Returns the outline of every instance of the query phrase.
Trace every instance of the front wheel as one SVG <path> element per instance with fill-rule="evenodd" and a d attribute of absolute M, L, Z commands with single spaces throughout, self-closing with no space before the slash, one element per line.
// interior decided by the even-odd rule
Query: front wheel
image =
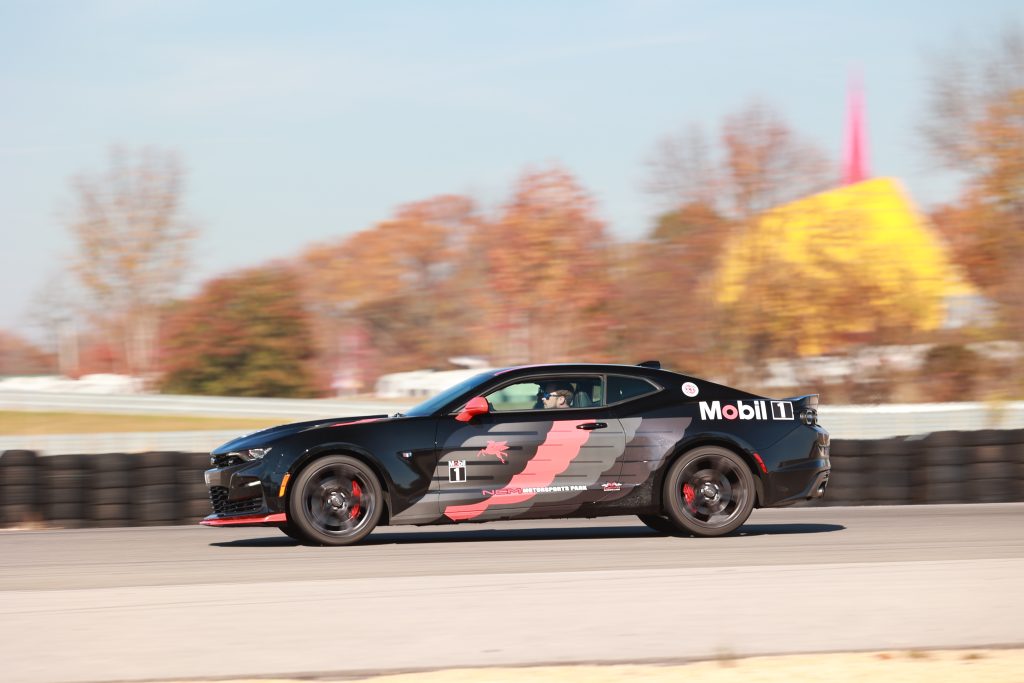
<path fill-rule="evenodd" d="M 646 526 L 655 531 L 665 534 L 674 534 L 679 533 L 680 529 L 668 518 L 660 515 L 646 514 L 639 514 L 638 517 Z"/>
<path fill-rule="evenodd" d="M 305 541 L 316 544 L 338 546 L 354 544 L 366 537 L 376 525 L 382 515 L 383 499 L 381 486 L 374 472 L 361 461 L 351 456 L 333 455 L 316 460 L 302 471 L 293 486 L 289 502 L 289 521 L 294 531 Z"/>
<path fill-rule="evenodd" d="M 715 446 L 703 446 L 686 452 L 673 463 L 666 476 L 663 493 L 664 509 L 667 517 L 681 528 L 697 536 L 711 537 L 725 535 L 737 529 L 748 519 L 753 507 L 755 495 L 753 475 L 745 462 L 731 450 Z"/>

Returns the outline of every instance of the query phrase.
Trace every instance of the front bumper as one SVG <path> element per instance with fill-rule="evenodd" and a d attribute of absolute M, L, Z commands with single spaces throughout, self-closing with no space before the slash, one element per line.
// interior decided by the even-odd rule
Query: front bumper
<path fill-rule="evenodd" d="M 209 526 L 245 525 L 277 525 L 287 522 L 286 515 L 272 477 L 268 475 L 269 464 L 261 460 L 234 462 L 207 470 L 204 475 L 209 491 L 212 513 L 199 523 Z"/>

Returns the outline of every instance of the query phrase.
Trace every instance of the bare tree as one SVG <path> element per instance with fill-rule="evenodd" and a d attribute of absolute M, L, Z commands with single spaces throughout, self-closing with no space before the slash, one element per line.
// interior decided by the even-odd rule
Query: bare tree
<path fill-rule="evenodd" d="M 77 207 L 67 222 L 76 243 L 74 270 L 91 296 L 100 323 L 124 354 L 124 367 L 128 372 L 145 374 L 153 370 L 155 341 L 160 306 L 168 301 L 181 281 L 188 261 L 189 245 L 197 232 L 182 216 L 183 171 L 175 153 L 145 148 L 134 153 L 115 147 L 111 152 L 109 168 L 104 172 L 77 176 L 72 182 Z"/>
<path fill-rule="evenodd" d="M 664 136 L 659 142 L 654 153 L 648 162 L 649 176 L 646 186 L 647 190 L 664 198 L 667 206 L 672 209 L 685 205 L 699 204 L 713 206 L 720 183 L 719 174 L 713 154 L 713 147 L 700 125 L 693 124 L 680 134 Z"/>
<path fill-rule="evenodd" d="M 830 171 L 826 156 L 812 144 L 800 139 L 779 114 L 765 104 L 756 102 L 725 118 L 722 130 L 722 141 L 726 153 L 725 166 L 732 203 L 732 209 L 737 217 L 744 218 L 781 204 L 827 188 L 835 183 L 835 176 Z"/>
<path fill-rule="evenodd" d="M 79 372 L 79 342 L 78 333 L 80 322 L 78 312 L 82 306 L 74 298 L 70 281 L 73 276 L 65 271 L 56 271 L 46 278 L 43 284 L 33 292 L 29 307 L 29 316 L 34 325 L 42 330 L 48 348 L 56 353 L 58 370 L 62 375 L 73 376 Z"/>
<path fill-rule="evenodd" d="M 990 115 L 993 106 L 1013 99 L 1015 93 L 1024 92 L 1024 32 L 1019 25 L 1011 25 L 995 40 L 991 41 L 981 50 L 957 45 L 955 49 L 931 55 L 928 79 L 927 110 L 921 131 L 932 155 L 948 169 L 969 174 L 982 168 L 985 147 L 979 138 L 985 134 L 984 122 Z"/>
<path fill-rule="evenodd" d="M 718 147 L 710 141 L 699 126 L 690 126 L 683 134 L 661 138 L 649 163 L 650 173 L 646 189 L 664 198 L 671 209 L 686 205 L 702 205 L 712 207 L 733 218 L 741 220 L 782 203 L 825 189 L 836 181 L 825 154 L 812 144 L 800 138 L 775 110 L 763 103 L 755 102 L 724 118 Z"/>

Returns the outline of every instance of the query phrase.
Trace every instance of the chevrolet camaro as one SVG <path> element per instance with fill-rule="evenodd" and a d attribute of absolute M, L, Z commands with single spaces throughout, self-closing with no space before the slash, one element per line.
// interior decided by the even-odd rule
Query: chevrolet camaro
<path fill-rule="evenodd" d="M 777 507 L 824 496 L 830 471 L 828 432 L 817 424 L 817 394 L 775 400 L 664 369 L 654 360 L 637 365 L 577 364 L 523 366 L 483 372 L 452 387 L 404 413 L 315 420 L 283 425 L 234 439 L 213 451 L 206 477 L 214 512 L 200 523 L 210 526 L 273 526 L 305 544 L 346 545 L 360 541 L 379 525 L 424 525 L 501 520 L 636 515 L 645 524 L 662 533 L 720 536 L 738 530 L 756 507 Z"/>

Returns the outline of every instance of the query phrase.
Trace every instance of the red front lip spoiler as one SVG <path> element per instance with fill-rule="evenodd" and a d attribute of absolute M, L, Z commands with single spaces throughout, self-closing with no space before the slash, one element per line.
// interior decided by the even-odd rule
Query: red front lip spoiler
<path fill-rule="evenodd" d="M 255 515 L 225 518 L 207 518 L 200 521 L 200 525 L 212 526 L 255 525 L 277 523 L 284 523 L 287 521 L 285 513 L 277 513 L 268 515 Z"/>

